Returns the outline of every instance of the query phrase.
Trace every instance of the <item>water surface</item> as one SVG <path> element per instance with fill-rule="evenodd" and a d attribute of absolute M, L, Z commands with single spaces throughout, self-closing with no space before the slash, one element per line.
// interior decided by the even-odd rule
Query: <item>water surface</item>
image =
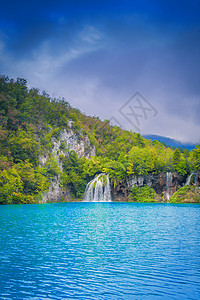
<path fill-rule="evenodd" d="M 62 203 L 58 204 L 18 205 L 0 206 L 0 230 L 1 234 L 0 249 L 0 299 L 131 299 L 200 299 L 200 205 L 191 205 L 115 203 Z"/>

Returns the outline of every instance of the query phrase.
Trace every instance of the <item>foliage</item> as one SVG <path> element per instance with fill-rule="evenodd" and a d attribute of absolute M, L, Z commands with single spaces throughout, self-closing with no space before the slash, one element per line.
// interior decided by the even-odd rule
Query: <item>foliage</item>
<path fill-rule="evenodd" d="M 155 202 L 156 193 L 154 189 L 148 186 L 143 186 L 141 187 L 135 186 L 131 188 L 131 192 L 130 194 L 129 201 L 138 202 Z"/>
<path fill-rule="evenodd" d="M 27 132 L 20 127 L 18 127 L 17 131 L 10 134 L 8 142 L 9 142 L 9 148 L 11 152 L 11 154 L 15 162 L 17 162 L 21 160 L 24 161 L 28 159 L 32 162 L 37 164 L 38 160 L 37 159 L 39 155 L 40 151 L 40 144 L 37 140 L 35 135 L 32 132 L 30 128 Z"/>
<path fill-rule="evenodd" d="M 181 153 L 179 149 L 175 149 L 175 151 L 174 151 L 172 159 L 173 165 L 174 170 L 181 175 L 183 175 L 183 176 L 187 174 L 186 165 L 186 160 L 185 158 Z"/>
<path fill-rule="evenodd" d="M 21 202 L 21 201 L 23 198 L 22 192 L 23 188 L 23 183 L 18 172 L 15 167 L 13 167 L 8 170 L 6 170 L 4 169 L 0 174 L 0 203 L 4 204 L 7 203 L 14 203 Z"/>
<path fill-rule="evenodd" d="M 144 148 L 140 148 L 137 146 L 133 146 L 128 155 L 129 159 L 129 165 L 127 169 L 128 174 L 130 175 L 134 174 L 135 175 L 146 175 L 147 173 L 156 171 L 157 154 L 154 148 L 148 146 Z"/>
<path fill-rule="evenodd" d="M 192 158 L 193 162 L 193 169 L 199 171 L 200 171 L 200 147 L 198 144 L 196 147 L 191 153 Z"/>
<path fill-rule="evenodd" d="M 46 175 L 48 179 L 54 179 L 54 177 L 58 176 L 61 172 L 59 167 L 58 164 L 58 163 L 53 155 L 50 155 L 45 165 L 45 175 Z"/>
<path fill-rule="evenodd" d="M 183 187 L 179 189 L 178 190 L 178 191 L 174 193 L 170 200 L 171 203 L 200 203 L 200 191 L 198 187 L 195 187 L 193 186 L 188 185 Z"/>
<path fill-rule="evenodd" d="M 87 182 L 84 177 L 84 172 L 83 167 L 84 159 L 78 159 L 77 155 L 74 151 L 70 151 L 72 152 L 69 152 L 68 156 L 63 159 L 63 169 L 64 171 L 61 176 L 61 183 L 63 187 L 70 189 L 71 193 L 73 197 L 80 197 L 83 195 Z"/>

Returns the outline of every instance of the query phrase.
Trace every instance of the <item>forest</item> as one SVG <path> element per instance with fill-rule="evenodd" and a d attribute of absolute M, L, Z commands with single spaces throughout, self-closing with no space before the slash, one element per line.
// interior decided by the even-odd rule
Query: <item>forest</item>
<path fill-rule="evenodd" d="M 0 204 L 25 203 L 38 203 L 42 198 L 44 192 L 48 190 L 52 180 L 58 175 L 60 179 L 60 185 L 63 190 L 69 190 L 73 199 L 81 199 L 88 182 L 100 173 L 109 173 L 111 184 L 115 186 L 126 179 L 136 175 L 156 174 L 162 172 L 176 172 L 186 180 L 187 176 L 193 172 L 200 173 L 200 148 L 198 144 L 194 150 L 173 149 L 159 142 L 144 139 L 140 134 L 124 130 L 116 126 L 111 126 L 108 120 L 101 121 L 98 117 L 87 116 L 71 106 L 67 100 L 63 98 L 55 99 L 35 88 L 28 88 L 26 80 L 21 78 L 11 79 L 5 76 L 0 76 Z M 69 151 L 68 146 L 61 142 L 60 149 L 57 154 L 63 166 L 61 171 L 58 160 L 52 152 L 53 141 L 58 140 L 63 130 L 70 130 L 69 122 L 72 122 L 73 131 L 82 142 L 88 135 L 91 146 L 95 147 L 95 155 L 89 158 L 79 157 L 75 151 Z M 133 188 L 131 192 L 134 200 L 138 201 L 138 195 L 142 194 L 141 198 L 154 197 L 155 191 L 147 188 L 137 191 Z M 41 164 L 40 159 L 45 154 L 47 158 L 45 164 Z M 181 193 L 191 192 L 191 187 L 186 187 Z M 176 194 L 171 201 L 176 203 Z"/>

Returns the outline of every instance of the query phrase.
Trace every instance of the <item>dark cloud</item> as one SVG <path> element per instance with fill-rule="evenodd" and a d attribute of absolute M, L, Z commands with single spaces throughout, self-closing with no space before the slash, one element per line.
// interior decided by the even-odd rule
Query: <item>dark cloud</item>
<path fill-rule="evenodd" d="M 30 85 L 34 85 L 42 90 L 46 90 L 53 96 L 65 96 L 74 105 L 90 114 L 99 115 L 103 118 L 108 118 L 114 114 L 119 119 L 118 110 L 131 95 L 138 90 L 156 107 L 159 112 L 158 117 L 145 123 L 143 127 L 144 133 L 153 133 L 162 134 L 187 140 L 198 140 L 200 120 L 199 116 L 200 110 L 200 67 L 200 8 L 199 1 L 163 1 L 159 0 L 111 1 L 36 1 L 12 1 L 2 3 L 0 13 L 0 65 L 3 73 L 12 77 L 26 77 Z"/>

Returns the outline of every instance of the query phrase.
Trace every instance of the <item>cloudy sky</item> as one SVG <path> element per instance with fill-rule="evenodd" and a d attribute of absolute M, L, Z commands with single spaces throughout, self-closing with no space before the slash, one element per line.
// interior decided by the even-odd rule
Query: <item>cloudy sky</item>
<path fill-rule="evenodd" d="M 145 134 L 158 134 L 178 139 L 185 142 L 199 142 L 200 138 L 200 2 L 193 0 L 188 1 L 180 0 L 174 1 L 154 0 L 110 1 L 98 0 L 44 1 L 40 0 L 18 1 L 2 1 L 0 12 L 0 73 L 13 78 L 20 77 L 27 78 L 29 87 L 36 87 L 47 92 L 51 97 L 64 97 L 72 105 L 88 115 L 99 116 L 102 120 L 107 119 L 127 129 Z"/>

